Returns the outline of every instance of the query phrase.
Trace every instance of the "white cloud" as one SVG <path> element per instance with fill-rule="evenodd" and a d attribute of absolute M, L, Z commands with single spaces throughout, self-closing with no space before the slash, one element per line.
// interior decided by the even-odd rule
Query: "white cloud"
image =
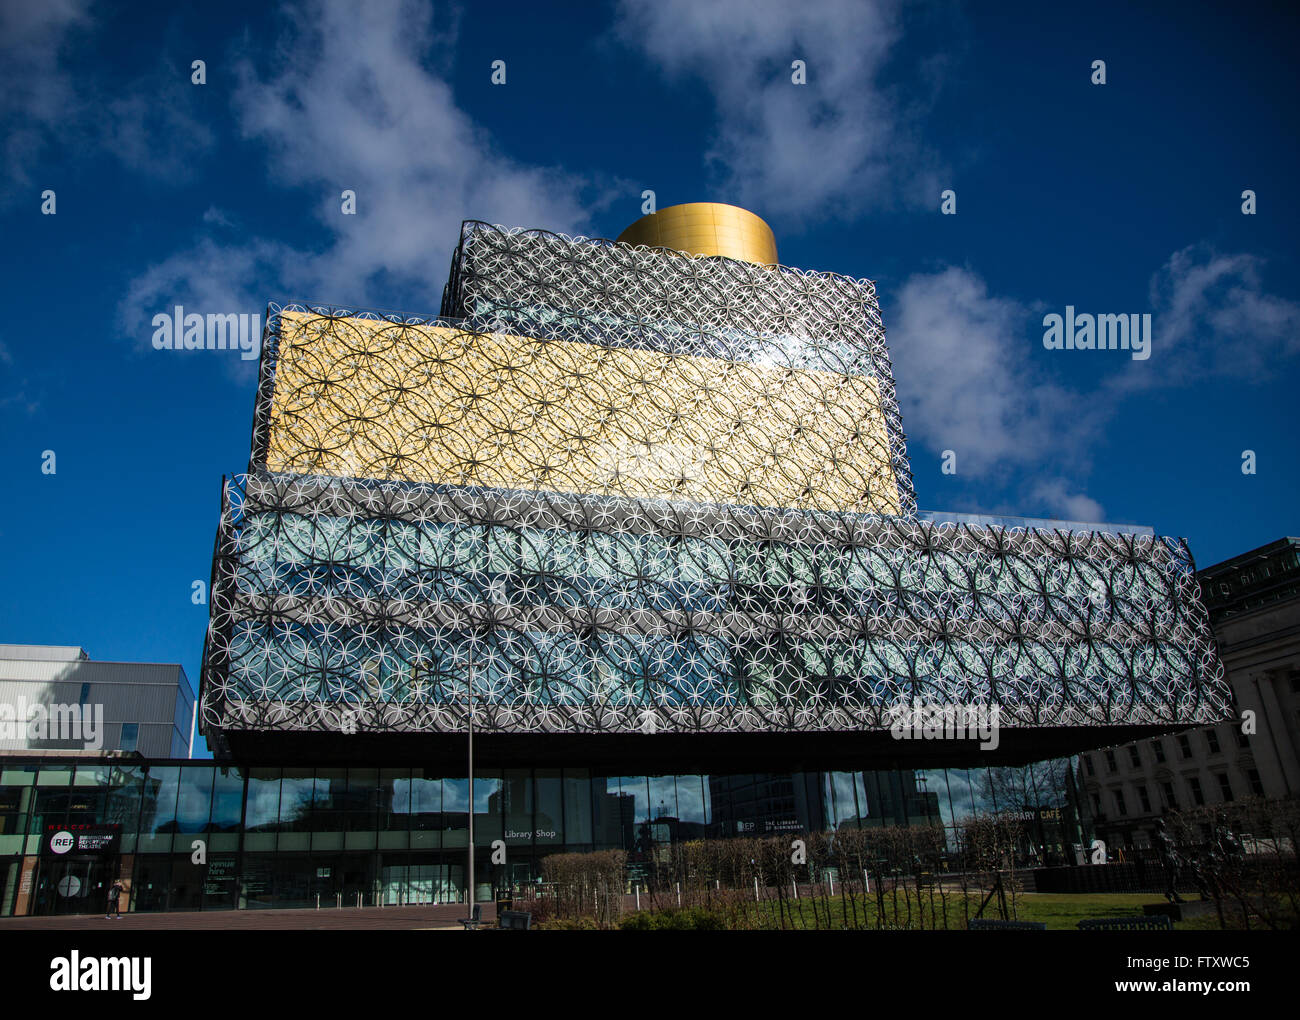
<path fill-rule="evenodd" d="M 590 216 L 581 199 L 582 182 L 557 169 L 520 165 L 497 152 L 488 136 L 456 104 L 449 84 L 423 66 L 422 55 L 455 45 L 433 28 L 431 8 L 422 4 L 374 5 L 362 11 L 347 2 L 316 3 L 298 11 L 296 36 L 279 50 L 285 57 L 272 78 L 262 79 L 248 61 L 241 66 L 236 103 L 244 135 L 266 142 L 276 177 L 289 185 L 320 189 L 314 209 L 335 238 L 310 266 L 322 293 L 358 300 L 368 280 L 380 274 L 427 291 L 429 303 L 440 296 L 449 257 L 464 218 L 569 231 L 585 229 Z M 342 216 L 340 195 L 343 189 L 355 190 L 358 215 Z"/>
<path fill-rule="evenodd" d="M 151 318 L 157 313 L 172 313 L 173 306 L 179 304 L 188 312 L 204 314 L 263 314 L 268 303 L 267 279 L 280 279 L 301 262 L 302 254 L 274 241 L 256 239 L 234 246 L 222 245 L 203 237 L 194 247 L 171 255 L 133 280 L 118 308 L 121 331 L 141 349 L 149 349 L 154 329 Z M 226 376 L 242 386 L 256 379 L 258 361 L 232 357 L 218 359 Z"/>
<path fill-rule="evenodd" d="M 172 304 L 190 305 L 189 310 L 204 313 L 261 313 L 267 305 L 266 280 L 292 270 L 300 253 L 275 241 L 255 240 L 234 246 L 221 245 L 209 238 L 203 238 L 192 248 L 172 255 L 150 268 L 131 283 L 119 309 L 123 331 L 147 347 L 152 333 L 151 319 L 156 312 L 170 312 Z"/>
<path fill-rule="evenodd" d="M 1086 523 L 1100 523 L 1106 520 L 1104 507 L 1098 501 L 1074 489 L 1069 483 L 1061 479 L 1041 479 L 1030 485 L 1027 491 L 1027 497 L 1034 505 L 1042 507 L 1044 512 L 1065 520 Z M 1031 516 L 1029 508 L 1022 508 L 1019 513 Z"/>
<path fill-rule="evenodd" d="M 983 279 L 967 268 L 947 267 L 939 272 L 911 276 L 898 292 L 894 319 L 886 323 L 899 400 L 913 465 L 926 460 L 937 470 L 943 450 L 955 452 L 957 477 L 966 482 L 964 499 L 972 510 L 1090 522 L 1106 520 L 1102 504 L 1079 490 L 1091 467 L 1092 453 L 1116 404 L 1113 399 L 1099 401 L 1046 380 L 1036 369 L 1033 354 L 1035 311 L 1019 301 L 990 294 Z M 979 483 L 1009 484 L 1019 494 L 1013 504 L 978 505 Z"/>
<path fill-rule="evenodd" d="M 1016 301 L 991 295 L 984 281 L 967 268 L 949 267 L 937 273 L 912 275 L 897 294 L 895 321 L 886 322 L 905 432 L 934 452 L 950 449 L 957 453 L 959 474 L 980 475 L 1002 466 L 1034 464 L 1048 457 L 1080 459 L 1088 430 L 1095 426 L 1095 415 L 1082 416 L 1079 396 L 1036 375 L 1026 328 L 1034 318 L 1029 308 Z"/>
<path fill-rule="evenodd" d="M 198 87 L 192 85 L 186 73 L 163 63 L 119 95 L 100 99 L 94 120 L 99 132 L 99 145 L 131 170 L 174 185 L 192 178 L 200 167 L 203 156 L 212 148 L 215 140 L 213 131 L 194 109 L 194 100 Z"/>
<path fill-rule="evenodd" d="M 1150 281 L 1155 336 L 1149 361 L 1117 360 L 1116 371 L 1092 392 L 1075 392 L 1044 379 L 1035 369 L 1032 355 L 1041 336 L 1037 308 L 990 294 L 984 281 L 969 269 L 953 267 L 909 278 L 897 294 L 896 321 L 887 322 L 900 404 L 913 458 L 955 450 L 958 474 L 970 480 L 1020 472 L 1020 513 L 1048 513 L 1079 521 L 1104 521 L 1104 507 L 1079 489 L 1092 466 L 1093 451 L 1106 440 L 1102 431 L 1128 397 L 1159 386 L 1177 385 L 1189 388 L 1223 375 L 1262 379 L 1300 350 L 1300 305 L 1266 292 L 1261 279 L 1262 260 L 1248 254 L 1219 254 L 1203 243 L 1176 251 Z"/>
<path fill-rule="evenodd" d="M 902 32 L 896 4 L 879 0 L 738 0 L 706 4 L 695 0 L 622 0 L 615 32 L 624 43 L 643 52 L 671 78 L 702 78 L 713 96 L 719 124 L 710 158 L 724 168 L 724 186 L 738 203 L 769 216 L 845 215 L 904 202 L 938 202 L 931 158 L 917 145 L 910 127 L 918 97 L 902 102 L 881 81 L 882 73 Z M 807 63 L 807 85 L 791 84 L 791 63 L 797 58 Z M 921 71 L 932 88 L 939 64 L 926 60 Z"/>
<path fill-rule="evenodd" d="M 1223 254 L 1203 242 L 1175 252 L 1150 281 L 1154 337 L 1150 360 L 1132 365 L 1118 385 L 1127 390 L 1171 384 L 1186 384 L 1202 377 L 1219 375 L 1259 379 L 1268 376 L 1282 360 L 1300 355 L 1300 304 L 1266 292 L 1261 277 L 1263 260 L 1247 253 Z"/>
<path fill-rule="evenodd" d="M 1115 371 L 1091 392 L 1075 391 L 1049 381 L 1036 369 L 1034 356 L 1041 334 L 1039 308 L 990 294 L 984 281 L 969 269 L 953 267 L 909 278 L 897 294 L 895 320 L 887 322 L 901 410 L 915 459 L 923 446 L 927 456 L 955 450 L 959 475 L 980 479 L 1033 468 L 1037 474 L 1019 487 L 1023 500 L 1073 520 L 1102 520 L 1101 504 L 1079 491 L 1078 483 L 1091 469 L 1094 449 L 1106 441 L 1103 430 L 1128 397 L 1161 386 L 1195 387 L 1222 375 L 1262 379 L 1300 351 L 1300 305 L 1267 292 L 1261 280 L 1262 260 L 1246 253 L 1220 254 L 1204 243 L 1176 251 L 1150 281 L 1154 338 L 1150 360 L 1115 359 Z"/>
<path fill-rule="evenodd" d="M 284 201 L 305 201 L 324 231 L 325 243 L 309 247 L 300 238 L 288 243 L 261 237 L 226 246 L 204 238 L 192 249 L 175 254 L 134 281 L 123 317 L 137 317 L 151 303 L 167 303 L 187 293 L 243 301 L 244 295 L 348 304 L 390 306 L 392 290 L 400 289 L 407 312 L 436 312 L 463 218 L 573 232 L 588 230 L 590 210 L 603 200 L 583 201 L 592 183 L 556 168 L 524 165 L 500 153 L 489 136 L 457 106 L 449 84 L 426 66 L 426 54 L 446 54 L 455 41 L 434 28 L 431 6 L 420 4 L 377 4 L 362 9 L 339 0 L 287 8 L 288 31 L 264 62 L 274 71 L 265 77 L 249 58 L 238 64 L 235 111 L 243 136 L 265 144 L 273 180 L 292 189 Z M 341 214 L 341 192 L 355 191 L 357 215 Z M 205 214 L 205 222 L 220 226 L 218 216 Z"/>
<path fill-rule="evenodd" d="M 0 200 L 8 201 L 38 183 L 42 165 L 108 152 L 134 171 L 171 182 L 186 178 L 195 162 L 212 144 L 212 134 L 193 112 L 187 69 L 183 75 L 163 59 L 154 70 L 127 83 L 108 86 L 98 77 L 99 64 L 85 54 L 96 27 L 89 0 L 43 0 L 35 2 L 0 2 L 0 156 L 4 182 L 0 187 Z"/>
<path fill-rule="evenodd" d="M 31 186 L 33 168 L 54 135 L 62 129 L 78 102 L 71 72 L 61 66 L 61 55 L 79 33 L 90 27 L 89 0 L 50 0 L 40 3 L 0 2 L 0 132 L 3 136 L 3 173 L 10 183 L 4 191 Z"/>
<path fill-rule="evenodd" d="M 215 206 L 211 206 L 203 213 L 202 220 L 204 223 L 232 229 L 236 226 L 235 222 L 227 212 Z"/>

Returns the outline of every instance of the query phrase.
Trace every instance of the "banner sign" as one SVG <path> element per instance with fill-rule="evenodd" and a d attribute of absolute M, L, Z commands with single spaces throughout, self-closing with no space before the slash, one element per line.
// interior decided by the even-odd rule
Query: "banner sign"
<path fill-rule="evenodd" d="M 48 856 L 86 855 L 107 856 L 117 853 L 119 847 L 121 828 L 120 824 L 51 824 L 46 826 L 45 837 L 42 843 L 42 854 Z"/>

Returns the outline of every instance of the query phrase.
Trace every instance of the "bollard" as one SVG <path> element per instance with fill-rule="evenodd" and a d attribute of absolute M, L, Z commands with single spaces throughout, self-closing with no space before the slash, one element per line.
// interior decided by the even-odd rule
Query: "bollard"
<path fill-rule="evenodd" d="M 799 897 L 797 885 L 796 881 L 792 876 L 792 882 L 793 898 L 797 900 Z"/>
<path fill-rule="evenodd" d="M 677 903 L 680 910 L 682 903 L 680 881 L 676 885 Z"/>
<path fill-rule="evenodd" d="M 316 896 L 316 909 L 319 910 L 320 908 L 320 896 L 319 892 Z"/>
<path fill-rule="evenodd" d="M 640 897 L 640 889 L 639 883 L 635 885 L 636 908 L 639 912 L 641 908 Z"/>
<path fill-rule="evenodd" d="M 759 892 L 758 879 L 756 875 L 754 878 L 754 885 L 756 902 L 760 901 L 759 900 Z"/>
<path fill-rule="evenodd" d="M 831 898 L 834 896 L 834 874 L 828 874 L 828 879 L 830 888 L 829 890 Z"/>

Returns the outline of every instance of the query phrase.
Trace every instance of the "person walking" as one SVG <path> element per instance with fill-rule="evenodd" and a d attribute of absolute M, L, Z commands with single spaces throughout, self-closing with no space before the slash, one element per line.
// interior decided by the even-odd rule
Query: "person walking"
<path fill-rule="evenodd" d="M 120 919 L 120 896 L 124 890 L 120 880 L 115 880 L 108 892 L 108 908 L 106 914 L 106 920 L 112 915 L 116 915 L 116 919 Z"/>

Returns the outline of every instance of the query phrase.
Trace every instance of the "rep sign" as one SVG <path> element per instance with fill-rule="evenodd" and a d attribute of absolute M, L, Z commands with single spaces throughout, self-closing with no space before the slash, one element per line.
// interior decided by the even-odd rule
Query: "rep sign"
<path fill-rule="evenodd" d="M 119 825 L 84 824 L 48 825 L 43 848 L 47 855 L 62 856 L 69 854 L 105 856 L 116 853 L 121 829 Z"/>

